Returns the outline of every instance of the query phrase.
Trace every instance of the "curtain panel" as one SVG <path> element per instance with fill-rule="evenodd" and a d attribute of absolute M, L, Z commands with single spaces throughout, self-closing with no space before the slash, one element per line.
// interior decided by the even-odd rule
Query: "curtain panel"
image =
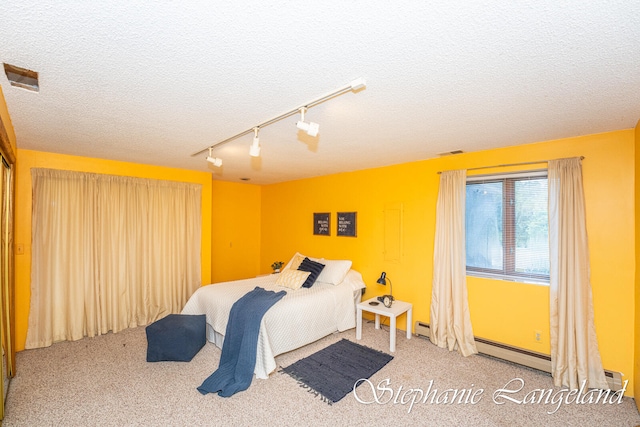
<path fill-rule="evenodd" d="M 201 185 L 188 183 L 45 169 L 32 169 L 33 190 L 31 300 L 26 348 L 44 347 L 58 341 L 75 340 L 148 324 L 171 313 L 179 313 L 190 296 L 201 284 Z"/>
<path fill-rule="evenodd" d="M 569 158 L 549 161 L 548 172 L 550 263 L 550 329 L 552 374 L 555 385 L 578 389 L 584 381 L 588 388 L 609 389 L 600 358 L 595 330 L 590 278 L 589 253 L 586 226 L 586 214 L 583 188 L 581 160 L 577 158 Z"/>
<path fill-rule="evenodd" d="M 434 257 L 434 269 L 430 318 L 431 333 L 430 340 L 439 347 L 459 351 L 464 357 L 477 353 L 469 312 L 466 282 L 465 217 L 466 183 L 466 170 L 444 171 L 440 176 L 440 184 L 437 203 Z"/>

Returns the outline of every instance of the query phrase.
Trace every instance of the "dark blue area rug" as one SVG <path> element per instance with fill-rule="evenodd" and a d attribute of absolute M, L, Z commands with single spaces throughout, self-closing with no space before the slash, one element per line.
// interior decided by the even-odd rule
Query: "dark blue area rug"
<path fill-rule="evenodd" d="M 300 360 L 281 370 L 295 379 L 304 387 L 315 394 L 320 396 L 330 404 L 338 402 L 353 390 L 356 381 L 369 378 L 393 359 L 390 355 L 358 344 L 348 340 L 343 339 L 307 357 Z"/>

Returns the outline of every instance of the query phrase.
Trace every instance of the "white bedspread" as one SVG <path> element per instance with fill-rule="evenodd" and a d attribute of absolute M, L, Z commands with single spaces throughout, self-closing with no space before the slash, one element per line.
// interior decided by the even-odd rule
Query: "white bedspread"
<path fill-rule="evenodd" d="M 294 290 L 274 285 L 278 275 L 271 275 L 236 281 L 218 283 L 201 287 L 192 296 L 182 310 L 182 314 L 205 314 L 207 323 L 207 339 L 221 348 L 229 315 L 233 303 L 257 286 L 278 292 L 284 289 L 288 293 L 264 315 L 261 323 L 257 346 L 256 366 L 254 372 L 257 378 L 266 379 L 276 368 L 275 356 L 306 345 L 334 332 L 347 330 L 356 327 L 356 304 L 359 300 L 360 290 L 365 287 L 360 273 L 351 269 L 340 285 L 333 285 L 317 282 L 312 287 Z"/>

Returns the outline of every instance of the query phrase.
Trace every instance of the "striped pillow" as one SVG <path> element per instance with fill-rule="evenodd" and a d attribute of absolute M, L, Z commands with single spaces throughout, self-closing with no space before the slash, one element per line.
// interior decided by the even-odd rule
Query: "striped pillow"
<path fill-rule="evenodd" d="M 300 288 L 305 282 L 311 273 L 306 271 L 294 270 L 287 269 L 279 273 L 276 285 L 286 287 L 295 290 Z"/>
<path fill-rule="evenodd" d="M 317 279 L 324 267 L 324 264 L 319 263 L 311 260 L 307 257 L 302 262 L 298 268 L 298 270 L 310 272 L 309 276 L 306 280 L 302 287 L 306 288 L 310 288 L 315 283 Z"/>

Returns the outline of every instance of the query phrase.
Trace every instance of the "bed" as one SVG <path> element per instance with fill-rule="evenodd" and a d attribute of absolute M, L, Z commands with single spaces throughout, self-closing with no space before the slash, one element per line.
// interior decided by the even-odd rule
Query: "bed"
<path fill-rule="evenodd" d="M 277 285 L 279 274 L 267 275 L 249 279 L 213 284 L 201 287 L 192 296 L 182 310 L 182 314 L 206 314 L 207 340 L 222 348 L 229 314 L 234 302 L 257 286 L 274 291 L 286 290 L 287 294 L 264 315 L 261 322 L 257 345 L 257 356 L 254 372 L 257 378 L 266 379 L 276 368 L 275 356 L 299 348 L 337 331 L 344 331 L 356 327 L 356 305 L 360 300 L 365 285 L 360 273 L 350 268 L 350 260 L 345 273 L 340 272 L 330 260 L 316 259 L 327 264 L 326 274 L 321 273 L 311 288 L 290 289 Z M 289 269 L 296 259 L 295 255 L 284 270 Z M 346 262 L 342 262 L 340 269 L 345 270 Z"/>

